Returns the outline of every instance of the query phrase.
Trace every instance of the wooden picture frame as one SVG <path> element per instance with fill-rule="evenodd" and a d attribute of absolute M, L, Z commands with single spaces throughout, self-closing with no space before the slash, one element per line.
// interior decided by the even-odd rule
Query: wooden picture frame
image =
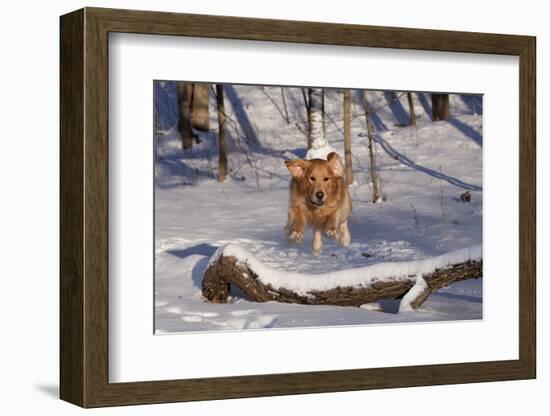
<path fill-rule="evenodd" d="M 86 8 L 61 16 L 61 155 L 60 330 L 60 395 L 62 399 L 83 407 L 91 407 L 328 392 L 536 378 L 536 293 L 535 289 L 536 217 L 535 139 L 536 115 L 535 62 L 536 44 L 535 37 L 507 35 L 335 24 L 93 8 Z M 108 47 L 109 32 L 286 42 L 508 55 L 519 56 L 520 181 L 519 304 L 519 359 L 515 360 L 348 370 L 124 383 L 109 383 L 108 374 Z"/>

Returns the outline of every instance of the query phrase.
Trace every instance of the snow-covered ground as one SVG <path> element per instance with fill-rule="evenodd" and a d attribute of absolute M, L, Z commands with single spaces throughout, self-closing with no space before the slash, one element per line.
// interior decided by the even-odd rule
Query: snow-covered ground
<path fill-rule="evenodd" d="M 353 243 L 345 249 L 325 239 L 325 248 L 319 258 L 311 255 L 311 233 L 306 234 L 304 246 L 288 246 L 283 229 L 286 222 L 290 175 L 283 160 L 305 156 L 307 124 L 301 89 L 285 88 L 286 111 L 280 87 L 225 86 L 226 108 L 229 115 L 229 178 L 221 184 L 215 180 L 217 167 L 217 121 L 214 96 L 210 100 L 211 132 L 199 134 L 200 142 L 184 153 L 181 149 L 175 122 L 173 86 L 169 82 L 157 87 L 157 105 L 162 132 L 156 136 L 155 246 L 155 320 L 157 333 L 258 328 L 308 327 L 312 326 L 481 319 L 482 315 L 482 279 L 460 282 L 432 294 L 418 311 L 399 311 L 399 300 L 381 301 L 385 313 L 361 308 L 249 302 L 239 292 L 233 292 L 230 303 L 221 305 L 205 302 L 201 295 L 202 274 L 210 258 L 223 244 L 236 244 L 250 252 L 256 259 L 272 269 L 311 274 L 324 273 L 382 263 L 419 260 L 478 245 L 482 240 L 482 130 L 481 97 L 451 95 L 452 120 L 431 123 L 429 94 L 414 94 L 418 127 L 408 127 L 408 110 L 406 94 L 389 92 L 368 92 L 376 131 L 376 157 L 384 201 L 372 204 L 371 197 L 366 127 L 359 94 L 352 94 L 352 142 L 354 183 L 350 190 L 353 206 L 350 228 Z M 343 155 L 342 94 L 337 90 L 326 90 L 326 136 L 332 146 Z M 462 203 L 459 195 L 469 190 L 472 202 Z"/>

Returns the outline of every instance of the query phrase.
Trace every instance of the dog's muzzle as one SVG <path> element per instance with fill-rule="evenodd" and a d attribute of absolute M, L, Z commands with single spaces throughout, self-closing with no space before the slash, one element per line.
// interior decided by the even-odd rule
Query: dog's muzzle
<path fill-rule="evenodd" d="M 312 198 L 311 201 L 313 204 L 319 207 L 325 204 L 325 195 L 323 192 L 319 191 L 315 193 L 315 198 Z"/>

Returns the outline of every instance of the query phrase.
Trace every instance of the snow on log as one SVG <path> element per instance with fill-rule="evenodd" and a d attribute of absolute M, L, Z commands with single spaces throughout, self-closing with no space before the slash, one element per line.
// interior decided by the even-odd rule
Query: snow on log
<path fill-rule="evenodd" d="M 307 274 L 275 270 L 263 264 L 249 252 L 238 245 L 229 244 L 218 249 L 211 258 L 203 276 L 202 293 L 207 300 L 216 303 L 225 303 L 229 295 L 230 285 L 235 285 L 254 301 L 261 302 L 275 301 L 279 302 L 318 305 L 360 306 L 382 299 L 392 299 L 403 298 L 400 310 L 404 311 L 418 308 L 433 291 L 458 281 L 482 277 L 482 247 L 478 245 L 430 258 L 412 261 L 380 263 L 369 266 L 319 274 Z"/>

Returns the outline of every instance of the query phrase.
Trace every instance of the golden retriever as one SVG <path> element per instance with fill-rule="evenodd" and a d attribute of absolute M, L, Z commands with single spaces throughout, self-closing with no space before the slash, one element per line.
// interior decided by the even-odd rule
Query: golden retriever
<path fill-rule="evenodd" d="M 318 256 L 321 252 L 323 247 L 322 236 L 323 232 L 329 237 L 338 241 L 342 246 L 346 247 L 350 244 L 351 236 L 348 227 L 348 220 L 352 207 L 351 200 L 344 177 L 344 167 L 339 157 L 334 151 L 327 156 L 327 160 L 318 159 L 285 161 L 286 165 L 292 176 L 290 188 L 290 199 L 286 229 L 289 242 L 299 244 L 303 242 L 305 226 L 310 226 L 313 230 L 312 254 Z"/>

